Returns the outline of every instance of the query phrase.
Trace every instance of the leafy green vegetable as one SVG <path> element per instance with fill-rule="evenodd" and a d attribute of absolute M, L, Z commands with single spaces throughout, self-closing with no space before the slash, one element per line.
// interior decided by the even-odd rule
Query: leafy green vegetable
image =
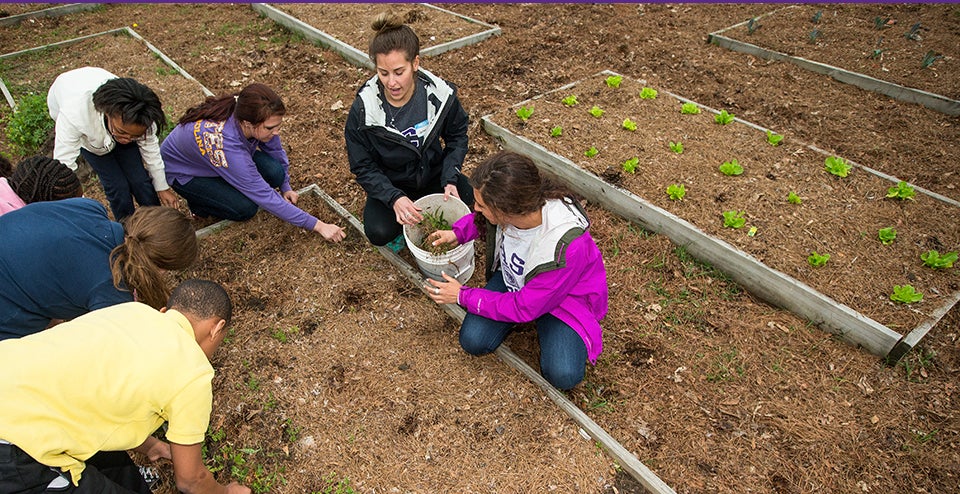
<path fill-rule="evenodd" d="M 521 106 L 516 112 L 517 116 L 521 119 L 521 121 L 525 122 L 532 116 L 534 112 L 534 108 L 532 107 Z"/>
<path fill-rule="evenodd" d="M 608 87 L 615 88 L 619 88 L 623 78 L 618 75 L 613 75 L 615 76 L 610 76 L 605 79 L 605 82 Z"/>
<path fill-rule="evenodd" d="M 622 169 L 629 173 L 635 173 L 639 161 L 637 156 L 629 159 L 622 164 Z"/>
<path fill-rule="evenodd" d="M 600 153 L 596 147 L 591 147 L 584 153 L 586 157 L 591 158 L 595 156 Z"/>
<path fill-rule="evenodd" d="M 673 141 L 669 142 L 669 146 L 672 151 L 678 154 L 682 154 L 684 150 L 683 144 L 680 142 L 671 142 Z"/>
<path fill-rule="evenodd" d="M 874 28 L 877 30 L 882 30 L 890 26 L 889 21 L 890 23 L 891 18 L 884 18 L 879 16 L 874 18 Z"/>
<path fill-rule="evenodd" d="M 451 230 L 452 226 L 448 220 L 444 218 L 444 213 L 443 209 L 437 208 L 437 210 L 432 212 L 427 210 L 423 211 L 423 218 L 422 222 L 424 222 L 435 230 Z"/>
<path fill-rule="evenodd" d="M 933 63 L 940 59 L 945 57 L 941 54 L 937 53 L 932 50 L 928 50 L 922 59 L 921 64 L 921 68 L 928 68 L 933 65 Z"/>
<path fill-rule="evenodd" d="M 603 110 L 597 106 L 593 106 L 588 112 L 593 116 L 597 118 L 600 118 L 605 112 L 605 110 Z"/>
<path fill-rule="evenodd" d="M 692 102 L 687 102 L 682 104 L 681 109 L 681 114 L 699 114 L 701 111 L 697 104 Z"/>
<path fill-rule="evenodd" d="M 641 90 L 639 95 L 641 99 L 656 99 L 658 92 L 650 87 L 645 87 Z"/>
<path fill-rule="evenodd" d="M 666 192 L 671 200 L 678 201 L 682 200 L 685 195 L 685 186 L 682 184 L 672 184 L 667 187 Z"/>
<path fill-rule="evenodd" d="M 54 127 L 55 123 L 50 117 L 47 107 L 45 94 L 31 94 L 22 98 L 12 115 L 4 119 L 7 125 L 6 134 L 9 141 L 20 155 L 24 156 L 36 154 L 49 136 Z"/>
<path fill-rule="evenodd" d="M 889 188 L 886 195 L 887 198 L 895 198 L 903 200 L 912 200 L 915 195 L 915 189 L 905 181 L 899 181 L 897 186 Z"/>
<path fill-rule="evenodd" d="M 726 125 L 734 121 L 735 115 L 727 112 L 726 110 L 722 110 L 719 114 L 715 115 L 714 119 L 716 123 L 722 125 Z"/>
<path fill-rule="evenodd" d="M 896 229 L 892 227 L 886 227 L 878 230 L 878 237 L 880 241 L 883 245 L 888 245 L 894 242 L 895 238 L 896 240 L 897 233 Z"/>
<path fill-rule="evenodd" d="M 930 250 L 920 255 L 920 257 L 925 266 L 935 269 L 944 269 L 953 267 L 953 265 L 958 259 L 958 252 L 947 252 L 942 255 L 936 250 Z"/>
<path fill-rule="evenodd" d="M 724 223 L 724 227 L 727 227 L 737 229 L 742 228 L 745 224 L 744 211 L 738 211 L 732 210 L 723 212 Z"/>
<path fill-rule="evenodd" d="M 623 128 L 630 131 L 634 131 L 638 128 L 635 122 L 628 118 L 627 118 L 623 121 L 622 126 Z"/>
<path fill-rule="evenodd" d="M 744 171 L 742 167 L 738 163 L 737 159 L 734 159 L 719 166 L 719 170 L 725 175 L 730 176 L 741 175 Z"/>
<path fill-rule="evenodd" d="M 893 292 L 890 297 L 891 300 L 907 304 L 921 301 L 923 298 L 923 294 L 917 291 L 911 285 L 907 284 L 908 285 L 895 285 L 893 288 Z"/>
<path fill-rule="evenodd" d="M 819 254 L 814 250 L 807 258 L 808 263 L 813 267 L 822 267 L 828 262 L 830 258 L 830 254 Z"/>
<path fill-rule="evenodd" d="M 813 24 L 819 24 L 823 14 L 823 10 L 818 10 L 810 19 Z"/>
<path fill-rule="evenodd" d="M 560 126 L 554 126 L 550 131 L 550 136 L 553 137 L 558 137 L 562 135 L 562 127 Z"/>
<path fill-rule="evenodd" d="M 917 41 L 921 40 L 920 32 L 921 24 L 922 23 L 918 22 L 913 25 L 909 31 L 904 34 L 905 38 L 910 40 Z"/>
<path fill-rule="evenodd" d="M 570 107 L 574 106 L 578 104 L 577 96 L 575 95 L 569 95 L 562 99 L 561 102 L 565 105 L 569 107 Z"/>
<path fill-rule="evenodd" d="M 842 178 L 847 177 L 852 167 L 843 158 L 831 156 L 825 159 L 825 170 L 832 174 Z"/>
<path fill-rule="evenodd" d="M 802 201 L 801 197 L 791 190 L 788 195 L 788 199 L 787 199 L 789 203 L 798 205 L 802 203 Z"/>
<path fill-rule="evenodd" d="M 773 146 L 776 146 L 783 140 L 784 136 L 776 134 L 769 130 L 767 130 L 766 133 L 768 143 Z"/>

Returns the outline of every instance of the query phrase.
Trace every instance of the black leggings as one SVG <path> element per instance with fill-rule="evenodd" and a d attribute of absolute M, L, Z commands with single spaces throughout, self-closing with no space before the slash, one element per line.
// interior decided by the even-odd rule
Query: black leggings
<path fill-rule="evenodd" d="M 363 214 L 364 232 L 369 241 L 376 246 L 384 246 L 402 233 L 402 225 L 396 222 L 396 215 L 393 209 L 382 202 L 368 196 L 364 208 Z M 464 174 L 459 174 L 457 188 L 460 198 L 471 210 L 474 202 L 473 190 Z M 414 191 L 404 190 L 405 195 L 413 201 L 430 194 L 443 192 L 438 182 L 432 187 Z"/>

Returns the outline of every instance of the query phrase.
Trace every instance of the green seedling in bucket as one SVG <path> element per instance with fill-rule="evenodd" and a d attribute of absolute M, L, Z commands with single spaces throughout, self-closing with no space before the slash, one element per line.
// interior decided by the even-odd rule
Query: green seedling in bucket
<path fill-rule="evenodd" d="M 423 219 L 418 225 L 423 232 L 422 243 L 419 247 L 424 250 L 434 255 L 444 254 L 454 247 L 449 244 L 445 244 L 433 245 L 428 239 L 432 233 L 436 231 L 453 229 L 450 222 L 444 218 L 444 212 L 441 208 L 434 211 L 423 211 Z"/>

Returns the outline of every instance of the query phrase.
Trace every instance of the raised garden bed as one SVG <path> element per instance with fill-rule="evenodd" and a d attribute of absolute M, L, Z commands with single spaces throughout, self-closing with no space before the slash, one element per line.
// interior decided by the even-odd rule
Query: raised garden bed
<path fill-rule="evenodd" d="M 707 41 L 723 47 L 773 60 L 788 61 L 809 70 L 829 75 L 840 81 L 906 101 L 920 104 L 950 115 L 960 115 L 960 71 L 956 65 L 960 59 L 960 47 L 955 40 L 960 18 L 956 6 L 948 4 L 934 6 L 874 4 L 853 4 L 819 5 L 790 6 L 764 14 L 710 34 Z"/>
<path fill-rule="evenodd" d="M 17 101 L 25 95 L 34 94 L 45 95 L 56 76 L 63 72 L 85 66 L 99 66 L 121 77 L 132 77 L 151 88 L 157 93 L 162 102 L 169 121 L 174 121 L 188 108 L 201 102 L 204 97 L 213 94 L 161 52 L 130 28 L 122 28 L 31 49 L 0 55 L 0 87 L 10 108 L 15 107 Z M 5 140 L 0 140 L 0 153 L 15 155 Z M 0 120 L 0 132 L 5 132 L 7 126 Z"/>
<path fill-rule="evenodd" d="M 43 17 L 55 17 L 80 12 L 97 9 L 101 6 L 96 3 L 45 4 L 39 3 L 11 3 L 0 5 L 0 27 L 15 25 L 26 20 Z"/>
<path fill-rule="evenodd" d="M 699 105 L 700 114 L 681 114 L 685 99 L 662 90 L 655 99 L 641 99 L 642 82 L 623 78 L 619 89 L 606 85 L 609 71 L 544 94 L 483 118 L 484 128 L 509 148 L 533 155 L 542 166 L 574 185 L 580 193 L 618 214 L 666 235 L 698 258 L 708 261 L 766 300 L 789 309 L 877 355 L 888 356 L 906 333 L 930 329 L 960 298 L 960 277 L 955 269 L 936 270 L 924 267 L 919 255 L 929 250 L 957 251 L 960 246 L 960 229 L 954 220 L 960 212 L 957 202 L 917 188 L 914 200 L 884 198 L 897 180 L 855 163 L 846 179 L 825 172 L 826 153 L 786 138 L 777 147 L 768 143 L 765 130 L 739 120 L 726 125 L 715 124 L 716 111 Z M 895 285 L 909 285 L 926 295 L 921 302 L 907 305 L 890 300 Z M 740 229 L 724 227 L 723 212 L 742 212 L 746 224 Z M 727 176 L 718 171 L 722 163 L 737 160 L 744 170 L 739 176 Z M 884 246 L 878 238 L 880 228 L 894 227 L 899 235 L 893 243 Z M 826 266 L 814 268 L 807 261 L 812 252 L 831 255 Z M 680 201 L 671 200 L 666 191 L 673 184 L 684 185 L 687 195 Z M 636 173 L 625 172 L 623 163 L 636 157 Z M 522 107 L 534 109 L 526 123 L 516 113 Z M 599 119 L 587 113 L 594 105 L 606 111 Z M 621 126 L 626 118 L 636 122 L 635 132 Z M 561 101 L 572 94 L 579 99 L 575 107 Z M 671 150 L 670 142 L 682 142 L 682 155 Z M 802 199 L 799 205 L 787 201 L 791 191 Z M 593 146 L 600 152 L 592 158 L 584 153 Z M 900 348 L 893 357 L 899 358 L 905 350 Z"/>
<path fill-rule="evenodd" d="M 429 4 L 321 4 L 317 3 L 301 4 L 261 4 L 251 4 L 253 9 L 311 40 L 340 54 L 351 63 L 362 67 L 374 68 L 367 55 L 367 46 L 373 34 L 370 25 L 379 13 L 388 11 L 400 15 L 417 33 L 421 42 L 421 56 L 432 56 L 454 49 L 479 42 L 489 37 L 500 33 L 500 28 Z"/>

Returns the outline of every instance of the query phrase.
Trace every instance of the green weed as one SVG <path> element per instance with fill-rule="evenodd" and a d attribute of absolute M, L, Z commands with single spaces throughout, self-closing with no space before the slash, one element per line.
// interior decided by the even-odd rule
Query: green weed
<path fill-rule="evenodd" d="M 7 127 L 6 132 L 8 141 L 12 144 L 14 150 L 22 156 L 26 156 L 36 154 L 54 129 L 55 123 L 50 117 L 46 103 L 46 96 L 42 94 L 30 94 L 21 98 L 17 108 L 10 117 L 4 118 Z"/>

